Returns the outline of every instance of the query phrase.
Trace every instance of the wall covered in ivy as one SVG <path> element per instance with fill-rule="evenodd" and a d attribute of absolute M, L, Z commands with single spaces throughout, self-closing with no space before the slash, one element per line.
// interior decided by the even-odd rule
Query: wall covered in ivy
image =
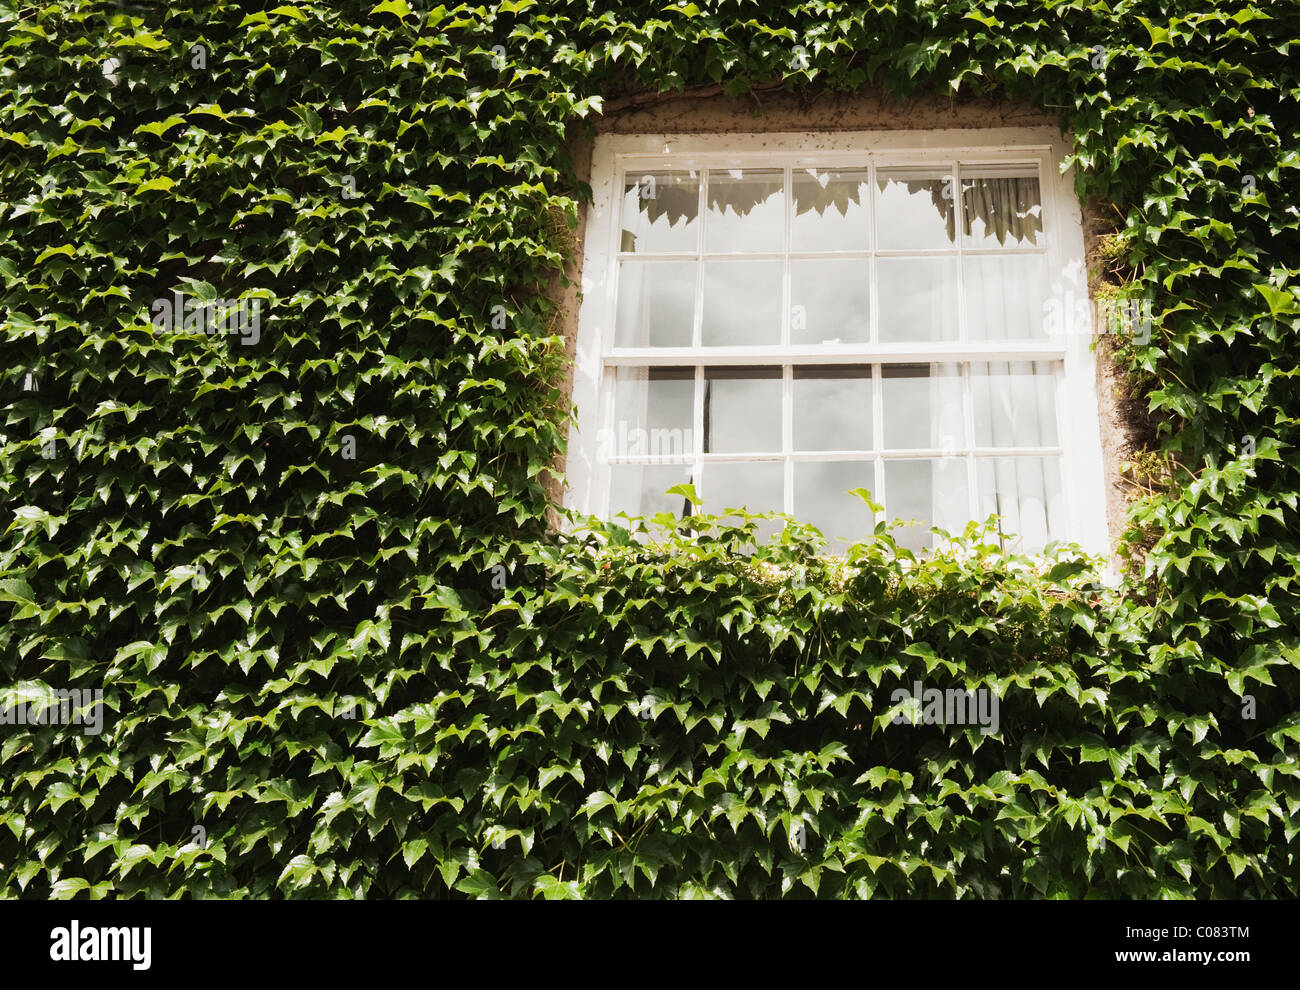
<path fill-rule="evenodd" d="M 0 1 L 0 406 L 0 896 L 787 897 L 1296 896 L 1300 788 L 1296 332 L 1300 330 L 1299 11 L 1293 2 L 753 2 L 437 5 L 412 0 L 177 4 Z M 739 95 L 776 83 L 791 91 L 1005 95 L 1055 115 L 1072 134 L 1080 195 L 1115 204 L 1114 281 L 1154 301 L 1155 332 L 1119 355 L 1158 425 L 1129 520 L 1133 573 L 1121 589 L 1097 590 L 1091 562 L 1065 548 L 1046 561 L 1011 558 L 973 527 L 962 554 L 917 562 L 881 531 L 842 562 L 822 558 L 808 529 L 753 551 L 743 526 L 700 520 L 644 543 L 617 527 L 560 538 L 548 529 L 547 473 L 568 435 L 562 344 L 542 288 L 557 273 L 582 196 L 565 144 L 613 99 L 712 84 Z M 998 697 L 998 724 L 909 725 L 897 697 L 919 683 Z"/>

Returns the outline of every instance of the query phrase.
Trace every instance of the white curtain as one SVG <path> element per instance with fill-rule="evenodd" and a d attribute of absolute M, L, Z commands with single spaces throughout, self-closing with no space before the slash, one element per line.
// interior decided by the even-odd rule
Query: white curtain
<path fill-rule="evenodd" d="M 1047 363 L 1003 362 L 971 363 L 976 446 L 1000 448 L 1051 446 L 1057 444 L 1053 368 Z M 1047 276 L 1045 257 L 1026 254 L 997 254 L 964 257 L 963 279 L 968 333 L 973 340 L 1030 339 L 1043 337 L 1042 301 Z M 980 519 L 997 513 L 1004 534 L 1017 536 L 1019 550 L 1039 550 L 1051 537 L 1062 510 L 1059 457 L 1008 456 L 977 459 L 977 488 Z M 964 233 L 983 233 L 982 246 L 1039 244 L 1041 227 L 1041 190 L 1036 177 L 1008 174 L 1008 169 L 986 168 L 963 174 L 977 181 L 963 189 Z"/>
<path fill-rule="evenodd" d="M 977 445 L 997 447 L 1053 446 L 1057 441 L 1047 417 L 1054 415 L 1051 367 L 1044 363 L 1003 361 L 972 364 L 971 375 Z M 1019 536 L 1018 548 L 1027 552 L 1039 549 L 1054 536 L 1053 524 L 1060 514 L 1059 460 L 1053 458 L 1010 456 L 978 459 L 979 518 L 999 514 L 1003 534 Z M 1040 314 L 1029 311 L 1036 294 L 1019 285 L 1024 272 L 1015 257 L 986 256 L 981 259 L 979 279 L 966 278 L 966 295 L 972 323 L 981 326 L 986 339 L 1023 338 Z"/>

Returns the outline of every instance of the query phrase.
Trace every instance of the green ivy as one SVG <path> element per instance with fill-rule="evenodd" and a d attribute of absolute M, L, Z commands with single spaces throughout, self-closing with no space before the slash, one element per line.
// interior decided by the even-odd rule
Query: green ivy
<path fill-rule="evenodd" d="M 412 0 L 185 4 L 0 1 L 0 335 L 4 349 L 0 548 L 0 709 L 50 690 L 103 690 L 103 726 L 0 725 L 0 896 L 195 897 L 1295 897 L 1298 881 L 1300 694 L 1298 384 L 1292 349 L 1299 326 L 1300 12 L 1293 2 L 1044 1 L 581 3 L 558 0 L 434 6 Z M 567 435 L 562 349 L 546 293 L 571 248 L 562 229 L 584 197 L 566 143 L 620 97 L 713 84 L 728 93 L 919 92 L 1028 100 L 1069 129 L 1080 196 L 1114 204 L 1122 220 L 1107 253 L 1160 316 L 1149 343 L 1129 342 L 1118 355 L 1151 410 L 1168 475 L 1130 510 L 1128 545 L 1145 565 L 1116 590 L 1096 586 L 1093 562 L 1064 547 L 1037 561 L 1005 555 L 988 529 L 970 526 L 955 553 L 918 561 L 880 528 L 842 561 L 819 554 L 818 534 L 797 524 L 755 548 L 752 522 L 705 517 L 553 532 L 548 476 Z M 918 682 L 1000 697 L 999 727 L 902 724 L 897 695 Z M 153 302 L 176 294 L 261 318 L 258 336 L 155 327 Z"/>

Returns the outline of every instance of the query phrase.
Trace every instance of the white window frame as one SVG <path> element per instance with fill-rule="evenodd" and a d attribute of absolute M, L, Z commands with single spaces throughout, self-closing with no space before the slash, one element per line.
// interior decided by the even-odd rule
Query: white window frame
<path fill-rule="evenodd" d="M 591 187 L 594 196 L 587 218 L 572 398 L 577 412 L 569 434 L 564 505 L 580 514 L 609 518 L 610 469 L 597 458 L 600 431 L 612 414 L 612 373 L 618 366 L 802 365 L 1006 361 L 1062 361 L 1057 408 L 1068 538 L 1093 554 L 1109 555 L 1096 367 L 1091 333 L 1069 332 L 1036 341 L 968 341 L 962 323 L 958 342 L 686 348 L 613 348 L 624 175 L 629 172 L 696 169 L 948 167 L 960 187 L 960 165 L 1036 164 L 1042 189 L 1043 232 L 1051 291 L 1069 316 L 1087 296 L 1081 210 L 1073 189 L 1072 171 L 1059 168 L 1069 149 L 1054 128 L 994 128 L 973 130 L 875 131 L 805 133 L 600 135 L 593 144 Z M 783 312 L 783 338 L 788 340 L 789 306 Z M 956 252 L 960 264 L 962 247 L 959 227 Z M 966 320 L 960 304 L 957 319 Z"/>

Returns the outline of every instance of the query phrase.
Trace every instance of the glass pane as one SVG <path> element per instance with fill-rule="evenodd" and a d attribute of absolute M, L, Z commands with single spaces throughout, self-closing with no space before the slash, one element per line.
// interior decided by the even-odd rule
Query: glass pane
<path fill-rule="evenodd" d="M 976 445 L 985 447 L 1052 446 L 1059 444 L 1054 388 L 1055 380 L 1052 364 L 1048 362 L 994 362 L 971 364 L 971 379 Z"/>
<path fill-rule="evenodd" d="M 620 250 L 626 252 L 654 252 L 697 251 L 700 176 L 694 172 L 661 172 L 630 172 L 625 176 Z"/>
<path fill-rule="evenodd" d="M 955 243 L 955 178 L 945 169 L 893 168 L 878 170 L 877 225 L 880 248 L 885 249 L 927 249 L 952 247 Z"/>
<path fill-rule="evenodd" d="M 964 290 L 968 332 L 971 339 L 1035 339 L 1047 337 L 1047 319 L 1045 303 L 1048 293 L 1046 258 L 1042 255 L 983 255 L 963 258 Z"/>
<path fill-rule="evenodd" d="M 830 450 L 870 450 L 873 446 L 873 415 L 871 371 L 868 367 L 838 366 L 822 368 L 795 368 L 793 385 L 793 449 L 803 451 Z"/>
<path fill-rule="evenodd" d="M 953 451 L 966 447 L 962 384 L 959 367 L 955 362 L 921 365 L 886 365 L 882 367 L 882 385 L 884 432 L 885 449 L 932 449 L 942 451 Z"/>
<path fill-rule="evenodd" d="M 956 258 L 948 257 L 935 258 L 882 258 L 878 259 L 880 341 L 885 342 L 908 342 L 954 340 L 957 336 Z"/>
<path fill-rule="evenodd" d="M 706 371 L 704 406 L 705 453 L 745 453 L 778 452 L 782 450 L 782 385 L 780 369 L 746 368 L 713 368 Z"/>
<path fill-rule="evenodd" d="M 838 462 L 794 462 L 794 514 L 798 521 L 815 525 L 830 542 L 829 551 L 843 554 L 850 543 L 865 541 L 874 531 L 874 520 L 870 509 L 858 496 L 846 494 L 857 487 L 874 492 L 876 487 L 874 462 L 869 461 L 842 461 Z"/>
<path fill-rule="evenodd" d="M 870 264 L 867 260 L 793 259 L 791 263 L 791 343 L 808 344 L 864 343 L 869 341 L 870 327 Z"/>
<path fill-rule="evenodd" d="M 780 462 L 711 462 L 704 465 L 703 485 L 700 493 L 705 501 L 701 511 L 716 515 L 725 515 L 727 509 L 743 509 L 752 513 L 784 511 L 784 465 Z M 783 521 L 764 521 L 757 526 L 759 538 L 765 540 L 785 528 Z"/>
<path fill-rule="evenodd" d="M 704 264 L 703 346 L 743 346 L 779 344 L 781 332 L 782 264 L 778 261 L 761 261 L 739 262 L 721 261 Z"/>
<path fill-rule="evenodd" d="M 695 293 L 696 266 L 694 262 L 628 262 L 620 265 L 615 340 L 616 347 L 686 347 L 692 344 Z"/>
<path fill-rule="evenodd" d="M 785 200 L 783 170 L 734 170 L 709 172 L 708 209 L 705 246 L 707 252 L 778 252 L 784 249 Z"/>
<path fill-rule="evenodd" d="M 617 464 L 610 466 L 611 488 L 610 517 L 614 519 L 621 511 L 633 516 L 646 516 L 668 511 L 679 518 L 689 515 L 689 505 L 682 496 L 666 496 L 667 490 L 678 485 L 692 483 L 692 467 L 688 465 L 662 465 Z"/>
<path fill-rule="evenodd" d="M 666 463 L 682 463 L 694 458 L 695 446 L 692 431 L 694 384 L 694 368 L 618 368 L 615 380 L 615 410 L 613 427 L 602 431 L 597 460 L 606 464 L 610 458 L 647 457 Z"/>
<path fill-rule="evenodd" d="M 962 169 L 963 245 L 982 248 L 1035 246 L 1041 242 L 1042 222 L 1041 191 L 1036 171 L 1027 171 L 1022 167 L 980 167 Z"/>
<path fill-rule="evenodd" d="M 794 209 L 792 221 L 792 251 L 841 251 L 866 250 L 870 247 L 869 198 L 869 174 L 867 170 L 828 171 L 807 169 L 794 171 L 792 182 Z"/>
<path fill-rule="evenodd" d="M 1001 531 L 1009 537 L 1007 548 L 1026 553 L 1039 552 L 1049 540 L 1064 538 L 1065 507 L 1062 489 L 1060 457 L 1017 457 L 1013 458 L 977 458 L 977 474 L 979 517 L 982 521 L 991 514 L 999 514 Z"/>
<path fill-rule="evenodd" d="M 885 461 L 885 506 L 888 519 L 917 520 L 914 524 L 892 531 L 895 539 L 900 545 L 915 551 L 933 548 L 940 539 L 927 531 L 932 526 L 937 526 L 953 534 L 960 532 L 969 520 L 969 509 L 966 459 L 959 457 L 934 459 L 895 460 Z"/>

